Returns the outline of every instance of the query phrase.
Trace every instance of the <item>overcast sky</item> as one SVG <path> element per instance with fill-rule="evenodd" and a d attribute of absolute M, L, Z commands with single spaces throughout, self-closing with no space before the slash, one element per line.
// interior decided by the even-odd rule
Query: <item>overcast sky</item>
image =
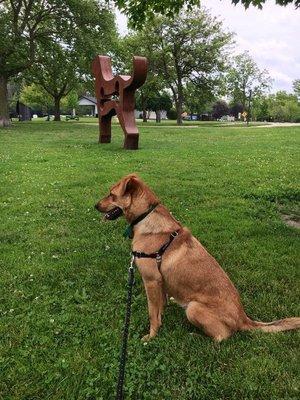
<path fill-rule="evenodd" d="M 223 21 L 226 28 L 231 31 L 236 33 L 235 39 L 238 52 L 248 50 L 261 69 L 266 68 L 269 72 L 274 81 L 272 91 L 283 90 L 292 91 L 292 81 L 300 77 L 300 9 L 296 10 L 292 5 L 285 7 L 276 5 L 274 0 L 267 0 L 266 5 L 260 10 L 252 6 L 246 11 L 242 5 L 233 6 L 230 0 L 202 0 L 201 4 L 210 10 L 211 14 L 220 17 Z M 126 17 L 117 12 L 117 21 L 120 33 L 123 34 L 126 32 Z"/>

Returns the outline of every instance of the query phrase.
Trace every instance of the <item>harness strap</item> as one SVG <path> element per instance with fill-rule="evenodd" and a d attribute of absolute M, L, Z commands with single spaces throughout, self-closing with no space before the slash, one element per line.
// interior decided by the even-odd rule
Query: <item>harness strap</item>
<path fill-rule="evenodd" d="M 160 267 L 162 262 L 162 256 L 167 249 L 175 238 L 176 237 L 178 236 L 179 232 L 179 230 L 175 230 L 177 231 L 172 232 L 168 241 L 162 245 L 158 251 L 153 253 L 147 253 L 135 251 L 132 251 L 132 253 L 133 257 L 140 258 L 149 258 L 156 259 L 158 268 L 160 271 Z"/>

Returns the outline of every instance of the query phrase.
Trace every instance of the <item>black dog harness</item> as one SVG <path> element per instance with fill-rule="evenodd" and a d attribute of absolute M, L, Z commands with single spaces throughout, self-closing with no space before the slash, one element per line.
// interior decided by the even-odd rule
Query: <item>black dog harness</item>
<path fill-rule="evenodd" d="M 178 234 L 179 234 L 179 230 L 175 230 L 177 231 L 172 232 L 168 241 L 161 246 L 159 250 L 153 253 L 147 253 L 135 251 L 132 251 L 132 256 L 135 258 L 149 258 L 156 259 L 158 269 L 160 270 L 161 265 L 162 261 L 162 257 L 164 253 Z"/>

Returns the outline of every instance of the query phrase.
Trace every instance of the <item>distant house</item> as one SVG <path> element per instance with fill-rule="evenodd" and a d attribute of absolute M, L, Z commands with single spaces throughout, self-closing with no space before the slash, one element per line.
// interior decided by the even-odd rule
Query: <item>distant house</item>
<path fill-rule="evenodd" d="M 96 116 L 98 114 L 97 105 L 97 100 L 96 98 L 92 96 L 84 95 L 85 96 L 81 96 L 78 101 L 78 106 L 82 106 L 81 109 L 82 109 L 82 113 L 88 115 L 92 116 Z"/>

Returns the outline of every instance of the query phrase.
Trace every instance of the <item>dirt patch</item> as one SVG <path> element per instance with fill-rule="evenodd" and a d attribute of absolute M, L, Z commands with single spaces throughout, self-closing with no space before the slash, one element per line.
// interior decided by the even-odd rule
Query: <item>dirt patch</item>
<path fill-rule="evenodd" d="M 288 226 L 289 226 L 300 229 L 300 218 L 298 216 L 285 214 L 281 214 L 281 217 L 284 223 Z"/>

